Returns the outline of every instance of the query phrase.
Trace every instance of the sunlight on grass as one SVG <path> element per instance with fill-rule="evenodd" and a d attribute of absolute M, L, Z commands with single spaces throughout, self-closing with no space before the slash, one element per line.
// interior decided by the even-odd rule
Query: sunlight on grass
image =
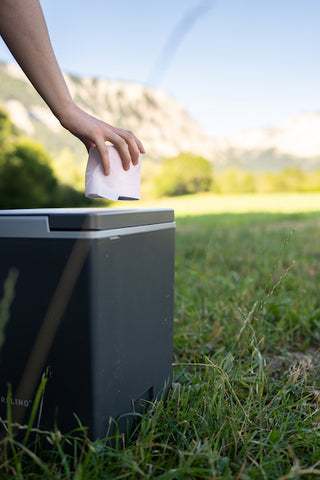
<path fill-rule="evenodd" d="M 240 213 L 259 212 L 290 213 L 320 211 L 320 193 L 288 193 L 266 194 L 219 195 L 210 193 L 203 193 L 201 194 L 189 195 L 177 197 L 164 198 L 156 200 L 133 202 L 115 202 L 112 206 L 117 208 L 130 209 L 137 208 L 141 209 L 148 208 L 174 208 L 176 216 L 183 216 L 216 213 Z"/>

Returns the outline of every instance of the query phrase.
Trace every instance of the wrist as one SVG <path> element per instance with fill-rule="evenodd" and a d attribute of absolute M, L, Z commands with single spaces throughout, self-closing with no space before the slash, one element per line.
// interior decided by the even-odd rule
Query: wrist
<path fill-rule="evenodd" d="M 70 124 L 71 120 L 74 116 L 80 109 L 79 108 L 74 102 L 71 98 L 61 104 L 58 106 L 60 107 L 53 111 L 54 115 L 56 116 L 60 123 L 63 127 L 68 129 L 68 127 Z"/>

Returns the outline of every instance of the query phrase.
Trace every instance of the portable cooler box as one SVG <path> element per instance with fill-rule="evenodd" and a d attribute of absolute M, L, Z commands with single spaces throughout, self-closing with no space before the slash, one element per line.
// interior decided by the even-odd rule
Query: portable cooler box
<path fill-rule="evenodd" d="M 40 428 L 52 428 L 55 424 L 64 433 L 78 426 L 76 417 L 87 427 L 91 438 L 104 438 L 113 423 L 111 419 L 120 420 L 120 429 L 124 430 L 132 424 L 133 412 L 141 411 L 142 405 L 153 401 L 166 393 L 172 379 L 174 277 L 174 244 L 175 226 L 173 210 L 58 209 L 0 210 L 0 294 L 10 271 L 16 274 L 15 289 L 8 320 L 3 314 L 0 332 L 0 415 L 4 419 L 9 401 L 7 383 L 12 385 L 11 406 L 14 418 L 20 422 L 26 422 L 42 375 L 46 370 L 48 378 L 40 417 Z"/>

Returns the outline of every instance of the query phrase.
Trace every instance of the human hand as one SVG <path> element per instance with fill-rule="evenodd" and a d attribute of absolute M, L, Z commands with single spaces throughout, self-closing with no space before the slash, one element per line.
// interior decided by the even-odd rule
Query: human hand
<path fill-rule="evenodd" d="M 107 146 L 105 142 L 109 142 L 114 145 L 118 151 L 121 158 L 124 170 L 130 169 L 130 164 L 137 165 L 139 160 L 140 153 L 145 153 L 145 150 L 140 140 L 131 132 L 127 130 L 115 127 L 100 120 L 92 116 L 85 112 L 73 103 L 70 107 L 66 108 L 63 115 L 60 119 L 62 126 L 68 130 L 83 142 L 89 152 L 90 147 L 95 145 L 99 152 L 106 176 L 110 174 L 110 163 Z"/>

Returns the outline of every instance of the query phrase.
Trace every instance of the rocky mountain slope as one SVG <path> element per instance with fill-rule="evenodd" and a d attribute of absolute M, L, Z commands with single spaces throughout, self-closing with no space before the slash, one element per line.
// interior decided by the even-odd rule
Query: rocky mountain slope
<path fill-rule="evenodd" d="M 212 158 L 212 139 L 208 138 L 199 125 L 188 114 L 179 103 L 174 100 L 164 91 L 133 83 L 110 81 L 103 79 L 83 78 L 66 75 L 66 80 L 75 101 L 87 111 L 112 124 L 133 131 L 143 142 L 149 156 L 155 160 L 176 155 L 181 151 L 193 152 L 204 156 L 208 158 Z M 14 124 L 28 135 L 42 142 L 53 155 L 63 148 L 70 148 L 77 156 L 83 154 L 82 145 L 68 133 L 64 131 L 42 100 L 31 86 L 19 67 L 13 64 L 0 64 L 0 102 L 8 112 Z"/>
<path fill-rule="evenodd" d="M 273 128 L 259 130 L 240 133 L 229 137 L 214 139 L 213 155 L 217 164 L 222 166 L 235 165 L 251 170 L 262 171 L 277 171 L 287 167 L 298 167 L 305 170 L 312 170 L 320 167 L 320 113 L 309 113 L 296 116 Z"/>
<path fill-rule="evenodd" d="M 112 124 L 131 130 L 143 141 L 150 159 L 156 161 L 185 152 L 189 152 L 206 157 L 218 169 L 237 166 L 250 171 L 279 171 L 286 167 L 297 167 L 307 170 L 320 169 L 320 113 L 301 114 L 276 127 L 240 133 L 232 136 L 212 139 L 208 137 L 196 121 L 192 119 L 182 106 L 164 91 L 133 83 L 66 75 L 66 80 L 76 102 L 89 112 Z M 41 142 L 54 157 L 66 149 L 72 152 L 79 163 L 87 156 L 85 150 L 80 142 L 63 129 L 39 96 L 31 86 L 19 67 L 14 64 L 5 64 L 0 62 L 0 103 L 8 112 L 14 124 L 24 133 Z"/>

